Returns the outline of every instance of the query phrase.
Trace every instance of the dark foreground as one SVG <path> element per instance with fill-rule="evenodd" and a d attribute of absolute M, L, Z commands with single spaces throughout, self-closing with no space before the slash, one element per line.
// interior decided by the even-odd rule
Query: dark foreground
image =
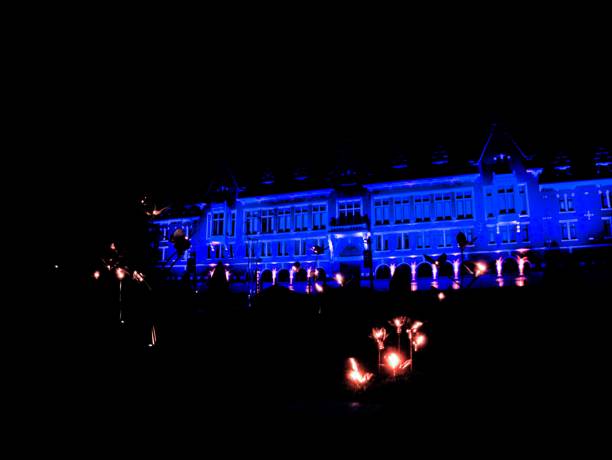
<path fill-rule="evenodd" d="M 381 293 L 364 289 L 331 290 L 322 295 L 308 296 L 274 288 L 264 291 L 249 310 L 240 294 L 194 295 L 186 286 L 158 286 L 151 292 L 126 291 L 124 299 L 126 324 L 119 324 L 117 299 L 107 289 L 84 283 L 73 289 L 71 278 L 56 279 L 46 294 L 51 308 L 61 308 L 62 326 L 43 332 L 47 346 L 42 347 L 32 373 L 37 379 L 33 396 L 48 418 L 61 411 L 83 421 L 110 416 L 118 426 L 193 420 L 203 423 L 223 417 L 234 421 L 237 427 L 260 419 L 283 420 L 289 417 L 331 416 L 403 420 L 404 425 L 463 424 L 467 418 L 486 424 L 517 419 L 522 424 L 565 424 L 587 419 L 608 401 L 610 333 L 607 318 L 609 291 L 607 275 L 583 271 L 570 279 L 547 278 L 539 286 L 447 291 L 443 302 L 432 292 Z M 383 373 L 376 376 L 368 390 L 357 393 L 346 386 L 347 357 L 354 357 L 369 370 L 376 369 L 376 349 L 369 335 L 372 327 L 386 325 L 390 335 L 388 344 L 395 344 L 395 336 L 387 322 L 399 313 L 422 321 L 430 342 L 415 358 L 415 374 L 393 380 Z M 156 325 L 157 343 L 149 348 L 151 323 Z M 77 302 L 61 303 L 68 296 Z"/>

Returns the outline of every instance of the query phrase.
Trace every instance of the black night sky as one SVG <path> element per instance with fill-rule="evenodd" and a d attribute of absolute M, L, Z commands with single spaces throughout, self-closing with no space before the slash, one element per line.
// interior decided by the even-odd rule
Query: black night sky
<path fill-rule="evenodd" d="M 436 145 L 443 145 L 452 157 L 477 158 L 492 122 L 503 123 L 527 153 L 544 158 L 564 149 L 577 156 L 588 154 L 597 146 L 610 145 L 610 90 L 597 44 L 601 42 L 594 29 L 579 42 L 558 32 L 543 38 L 480 40 L 477 33 L 406 38 L 389 47 L 345 39 L 332 43 L 282 43 L 268 39 L 240 41 L 219 38 L 199 45 L 179 37 L 147 40 L 137 33 L 121 38 L 103 34 L 80 41 L 68 36 L 40 45 L 36 68 L 48 76 L 41 80 L 34 76 L 35 124 L 37 128 L 32 147 L 44 152 L 40 166 L 45 194 L 49 199 L 48 216 L 60 222 L 81 221 L 80 245 L 99 244 L 126 226 L 138 198 L 146 191 L 160 202 L 198 199 L 221 169 L 230 168 L 239 178 L 257 177 L 266 167 L 281 175 L 297 165 L 324 171 L 349 158 L 367 170 L 370 162 L 383 162 L 399 151 L 411 158 L 429 155 Z"/>

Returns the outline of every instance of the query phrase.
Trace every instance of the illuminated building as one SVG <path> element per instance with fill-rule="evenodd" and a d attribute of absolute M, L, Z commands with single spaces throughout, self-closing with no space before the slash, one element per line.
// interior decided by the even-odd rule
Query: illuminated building
<path fill-rule="evenodd" d="M 223 186 L 207 202 L 193 205 L 187 214 L 164 213 L 153 221 L 159 228 L 159 260 L 165 260 L 174 252 L 169 239 L 176 227 L 182 227 L 193 246 L 172 269 L 179 272 L 187 270 L 189 258 L 195 256 L 197 273 L 204 273 L 219 261 L 230 266 L 233 274 L 241 276 L 258 268 L 265 280 L 271 282 L 274 268 L 278 282 L 288 283 L 293 265 L 298 261 L 301 267 L 315 269 L 331 278 L 337 273 L 367 275 L 370 269 L 364 266 L 364 249 L 371 243 L 373 271 L 377 277 L 390 277 L 391 271 L 410 270 L 427 263 L 423 255 L 448 254 L 451 273 L 459 267 L 451 265 L 460 254 L 456 241 L 457 233 L 463 232 L 472 244 L 465 251 L 465 258 L 484 258 L 493 262 L 523 249 L 544 252 L 552 248 L 570 251 L 585 248 L 608 247 L 612 245 L 612 183 L 610 154 L 601 148 L 591 156 L 591 168 L 586 175 L 574 173 L 570 159 L 560 154 L 548 167 L 537 166 L 519 147 L 510 135 L 493 127 L 478 158 L 458 170 L 450 165 L 448 155 L 442 150 L 434 151 L 426 177 L 418 176 L 406 161 L 393 164 L 393 180 L 359 181 L 352 171 L 343 171 L 329 187 L 308 189 L 304 174 L 293 178 L 304 186 L 299 191 L 260 193 Z M 275 182 L 269 173 L 258 186 L 266 188 Z"/>

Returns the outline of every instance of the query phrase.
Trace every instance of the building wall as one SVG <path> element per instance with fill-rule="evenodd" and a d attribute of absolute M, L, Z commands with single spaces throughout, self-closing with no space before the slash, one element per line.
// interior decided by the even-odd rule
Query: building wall
<path fill-rule="evenodd" d="M 191 253 L 195 253 L 198 272 L 204 272 L 219 261 L 230 265 L 236 274 L 253 269 L 289 269 L 296 261 L 305 267 L 321 267 L 329 275 L 349 266 L 359 266 L 363 274 L 363 252 L 367 237 L 371 238 L 374 267 L 422 261 L 424 255 L 459 254 L 456 238 L 458 232 L 464 232 L 474 244 L 466 249 L 467 255 L 482 256 L 528 249 L 545 250 L 552 247 L 572 248 L 612 244 L 610 231 L 612 179 L 602 178 L 576 182 L 539 183 L 540 171 L 516 167 L 510 174 L 496 174 L 486 171 L 475 174 L 397 182 L 367 184 L 351 191 L 328 189 L 278 195 L 238 198 L 233 204 L 222 202 L 204 204 L 201 216 L 187 219 L 162 219 L 155 222 L 160 228 L 160 259 L 167 259 L 173 251 L 168 238 L 177 227 L 184 227 L 192 243 Z M 189 253 L 174 265 L 175 271 L 185 271 Z M 323 254 L 317 256 L 311 249 L 316 245 L 325 247 Z M 232 212 L 235 216 L 235 226 L 232 232 Z"/>

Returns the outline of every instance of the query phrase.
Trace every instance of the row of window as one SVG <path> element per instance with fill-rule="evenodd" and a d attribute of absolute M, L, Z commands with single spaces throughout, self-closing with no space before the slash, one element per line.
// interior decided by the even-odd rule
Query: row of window
<path fill-rule="evenodd" d="M 374 249 L 377 253 L 392 250 L 427 249 L 433 248 L 450 248 L 457 247 L 456 240 L 456 236 L 459 230 L 454 229 L 452 230 L 420 231 L 415 231 L 392 234 L 385 234 L 375 235 L 374 240 Z M 473 229 L 462 229 L 469 241 L 473 240 Z"/>
<path fill-rule="evenodd" d="M 559 204 L 559 212 L 564 213 L 575 212 L 574 199 L 574 193 L 564 193 L 559 195 L 558 194 Z M 605 210 L 612 209 L 611 195 L 612 195 L 610 190 L 601 190 L 600 193 L 601 209 Z"/>
<path fill-rule="evenodd" d="M 250 235 L 261 233 L 263 234 L 278 233 L 286 233 L 294 231 L 306 231 L 312 228 L 312 230 L 322 230 L 327 228 L 328 214 L 327 205 L 314 205 L 312 206 L 299 206 L 291 208 L 253 210 L 245 212 L 245 234 Z"/>
<path fill-rule="evenodd" d="M 452 220 L 454 215 L 457 219 L 473 219 L 473 200 L 471 191 L 450 193 L 438 193 L 431 195 L 421 195 L 406 197 L 375 199 L 374 204 L 374 219 L 376 225 L 386 225 L 392 223 L 399 224 L 414 222 L 427 222 L 433 220 Z"/>
<path fill-rule="evenodd" d="M 506 224 L 486 227 L 488 228 L 488 245 L 503 244 L 524 243 L 530 241 L 529 228 L 528 224 L 520 223 L 522 224 Z"/>
<path fill-rule="evenodd" d="M 485 189 L 485 205 L 487 218 L 494 218 L 496 213 L 500 215 L 513 214 L 518 212 L 519 215 L 528 215 L 527 189 L 525 184 L 521 184 L 516 188 L 512 186 L 492 188 Z"/>
<path fill-rule="evenodd" d="M 176 222 L 178 223 L 161 226 L 159 229 L 160 233 L 160 241 L 167 241 L 171 238 L 173 233 L 179 228 L 183 230 L 186 237 L 190 238 L 193 232 L 193 225 L 190 223 L 180 223 Z"/>

